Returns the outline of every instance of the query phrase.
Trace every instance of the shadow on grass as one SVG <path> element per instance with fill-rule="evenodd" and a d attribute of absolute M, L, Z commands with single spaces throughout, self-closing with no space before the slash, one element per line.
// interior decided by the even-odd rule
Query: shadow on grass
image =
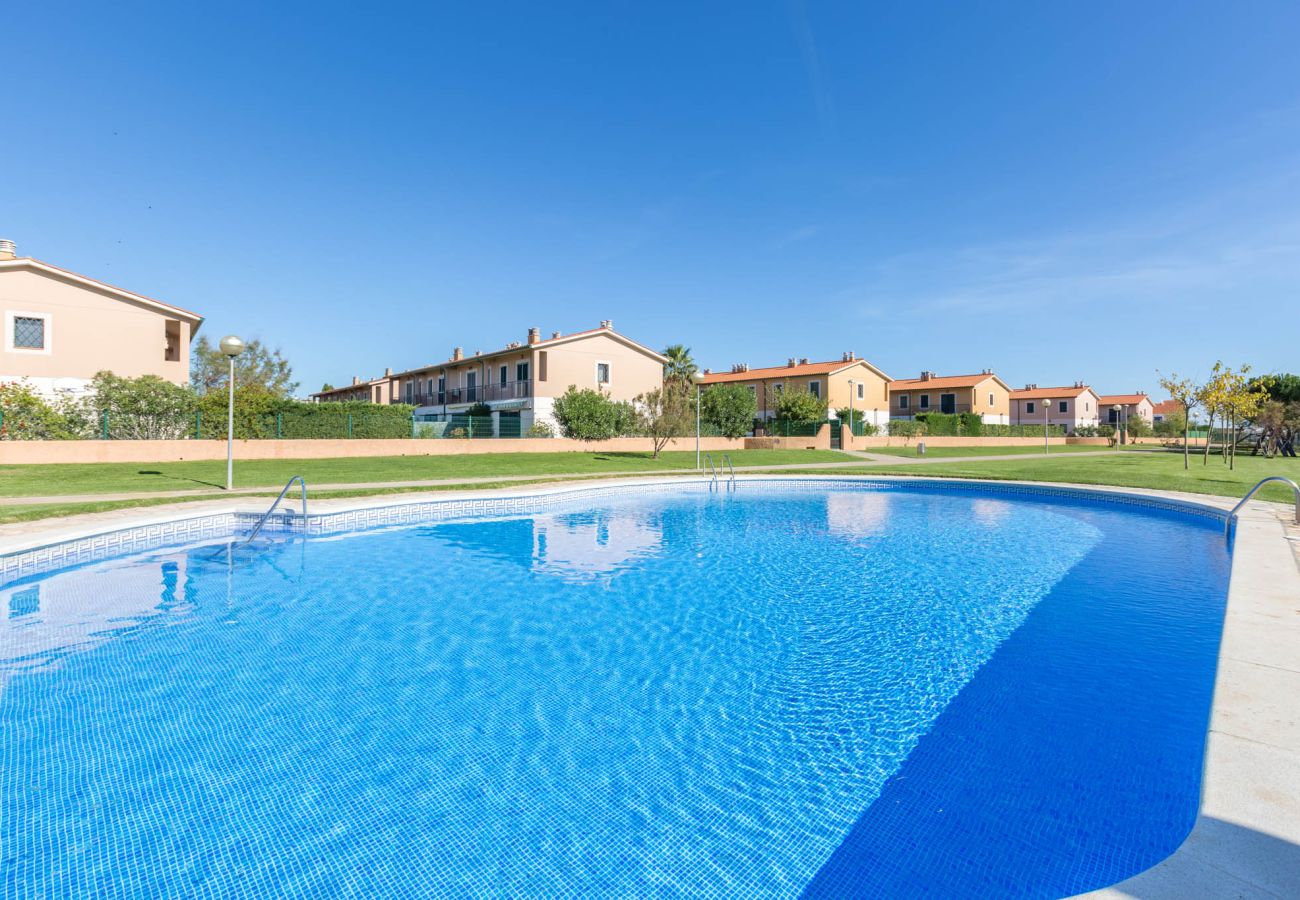
<path fill-rule="evenodd" d="M 140 470 L 136 473 L 139 475 L 158 476 L 181 482 L 188 482 L 205 487 L 222 488 L 224 484 L 215 482 L 175 475 L 169 475 L 161 471 L 155 470 Z"/>

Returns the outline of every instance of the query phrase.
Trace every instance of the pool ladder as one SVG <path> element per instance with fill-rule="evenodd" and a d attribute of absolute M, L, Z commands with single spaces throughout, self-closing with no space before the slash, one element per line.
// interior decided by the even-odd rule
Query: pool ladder
<path fill-rule="evenodd" d="M 1232 524 L 1238 513 L 1260 488 L 1271 482 L 1281 482 L 1291 487 L 1293 491 L 1295 500 L 1295 523 L 1300 526 L 1300 485 L 1288 478 L 1281 476 L 1269 476 L 1258 482 L 1233 508 L 1226 518 L 1224 533 L 1226 538 L 1230 533 Z"/>
<path fill-rule="evenodd" d="M 729 476 L 726 484 L 727 490 L 735 490 L 736 484 L 735 471 L 729 454 L 723 454 L 719 465 L 715 466 L 712 454 L 705 454 L 705 460 L 711 473 L 710 486 L 711 491 L 719 487 L 719 476 L 722 464 L 726 466 L 729 472 Z"/>
<path fill-rule="evenodd" d="M 307 515 L 307 488 L 304 478 L 298 475 L 291 477 L 269 509 L 263 514 L 249 535 L 241 544 L 247 544 L 255 538 L 266 522 L 275 511 L 294 483 L 298 482 L 301 488 L 301 518 L 305 531 Z"/>

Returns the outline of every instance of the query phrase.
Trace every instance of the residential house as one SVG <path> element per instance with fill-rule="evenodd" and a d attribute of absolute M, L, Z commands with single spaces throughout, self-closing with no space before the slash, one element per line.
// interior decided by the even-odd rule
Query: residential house
<path fill-rule="evenodd" d="M 923 371 L 919 378 L 895 380 L 889 384 L 890 406 L 890 418 L 909 419 L 920 413 L 935 412 L 947 414 L 978 413 L 987 424 L 1010 424 L 1010 386 L 988 369 L 980 373 L 967 375 L 939 376 L 930 371 Z"/>
<path fill-rule="evenodd" d="M 46 397 L 83 394 L 96 374 L 106 370 L 124 377 L 155 375 L 180 385 L 189 381 L 190 343 L 204 319 L 199 314 L 68 271 L 30 257 L 19 257 L 12 241 L 0 240 L 0 313 L 3 317 L 4 338 L 0 354 L 0 382 L 23 381 Z"/>
<path fill-rule="evenodd" d="M 1080 427 L 1099 425 L 1099 396 L 1089 387 L 1080 381 L 1071 386 L 1041 388 L 1034 384 L 1027 385 L 1024 389 L 1012 391 L 1010 395 L 1012 425 L 1040 425 L 1044 423 L 1063 426 L 1072 435 Z"/>
<path fill-rule="evenodd" d="M 1165 421 L 1171 416 L 1175 414 L 1181 414 L 1185 412 L 1184 405 L 1177 400 L 1171 399 L 1167 399 L 1154 404 L 1152 412 L 1152 420 L 1153 424 Z"/>
<path fill-rule="evenodd" d="M 1141 417 L 1148 424 L 1153 424 L 1155 408 L 1148 395 L 1142 392 L 1131 394 L 1098 396 L 1102 421 L 1112 425 L 1121 424 Z"/>
<path fill-rule="evenodd" d="M 701 383 L 703 387 L 720 384 L 740 384 L 749 389 L 755 398 L 758 418 L 764 421 L 775 418 L 780 393 L 787 390 L 807 391 L 826 401 L 832 411 L 852 407 L 861 420 L 878 425 L 886 423 L 889 417 L 888 375 L 852 352 L 846 352 L 837 361 L 813 362 L 806 358 L 790 358 L 786 365 L 751 369 L 746 363 L 732 365 L 731 371 L 715 373 L 705 369 Z"/>
<path fill-rule="evenodd" d="M 314 402 L 363 401 L 379 404 L 389 404 L 400 402 L 396 396 L 396 380 L 393 376 L 391 368 L 387 368 L 383 376 L 379 378 L 364 380 L 354 376 L 350 384 L 339 387 L 332 387 L 310 395 Z"/>
<path fill-rule="evenodd" d="M 526 342 L 513 342 L 498 351 L 465 353 L 463 347 L 456 347 L 448 360 L 395 373 L 379 379 L 312 395 L 318 401 L 338 400 L 369 392 L 372 402 L 413 404 L 416 415 L 427 421 L 448 421 L 463 415 L 472 407 L 482 403 L 490 409 L 495 434 L 524 434 L 534 423 L 544 423 L 559 431 L 553 416 L 554 401 L 571 386 L 599 389 L 615 400 L 626 401 L 661 386 L 666 357 L 616 332 L 608 319 L 597 328 L 566 335 L 557 331 L 544 340 L 537 328 L 529 329 Z"/>

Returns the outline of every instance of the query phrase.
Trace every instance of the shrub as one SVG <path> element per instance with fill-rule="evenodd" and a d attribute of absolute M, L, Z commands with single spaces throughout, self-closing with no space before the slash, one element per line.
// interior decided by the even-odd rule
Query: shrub
<path fill-rule="evenodd" d="M 808 391 L 784 390 L 778 396 L 776 407 L 778 422 L 796 424 L 807 424 L 825 421 L 827 414 L 827 403 Z"/>
<path fill-rule="evenodd" d="M 564 437 L 587 441 L 601 441 L 610 439 L 624 433 L 635 419 L 635 410 L 625 409 L 627 404 L 614 403 L 604 392 L 593 389 L 580 389 L 571 384 L 568 389 L 554 401 L 553 414 Z"/>
<path fill-rule="evenodd" d="M 927 434 L 937 436 L 957 436 L 959 420 L 957 415 L 932 412 L 927 413 L 920 413 L 915 416 L 915 421 L 925 423 Z"/>
<path fill-rule="evenodd" d="M 454 439 L 469 439 L 469 432 L 467 428 L 463 427 L 456 427 L 447 432 L 447 437 Z"/>
<path fill-rule="evenodd" d="M 84 408 L 102 417 L 103 427 L 110 439 L 127 440 L 173 440 L 191 435 L 194 430 L 194 415 L 199 403 L 189 386 L 177 385 L 154 375 L 124 378 L 102 370 L 93 379 L 90 395 L 82 402 Z"/>
<path fill-rule="evenodd" d="M 556 435 L 553 428 L 547 421 L 536 421 L 528 428 L 525 436 L 531 438 L 552 438 Z"/>
<path fill-rule="evenodd" d="M 710 426 L 720 435 L 731 438 L 743 437 L 752 430 L 757 407 L 755 396 L 748 388 L 737 384 L 722 384 L 705 390 L 700 396 L 700 416 L 702 424 Z"/>
<path fill-rule="evenodd" d="M 473 418 L 491 418 L 492 410 L 488 404 L 480 401 L 469 407 L 463 414 Z"/>
<path fill-rule="evenodd" d="M 888 433 L 892 436 L 901 436 L 905 438 L 922 437 L 928 433 L 926 422 L 915 420 L 903 420 L 891 420 L 888 425 Z"/>
<path fill-rule="evenodd" d="M 959 413 L 959 431 L 962 435 L 969 436 L 982 436 L 984 424 L 980 414 L 972 412 Z"/>
<path fill-rule="evenodd" d="M 7 382 L 0 385 L 0 440 L 47 440 L 71 438 L 75 436 L 69 429 L 65 417 L 48 402 L 27 385 L 21 382 Z"/>

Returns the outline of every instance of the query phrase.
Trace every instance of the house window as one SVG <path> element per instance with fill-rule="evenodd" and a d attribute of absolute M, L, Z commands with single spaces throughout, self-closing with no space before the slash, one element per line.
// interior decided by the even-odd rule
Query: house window
<path fill-rule="evenodd" d="M 445 391 L 446 379 L 445 374 L 439 376 L 437 380 L 437 400 L 438 404 L 445 404 Z"/>
<path fill-rule="evenodd" d="M 992 408 L 995 404 L 994 394 L 989 392 L 988 397 L 988 405 Z"/>
<path fill-rule="evenodd" d="M 598 362 L 596 365 L 596 381 L 597 385 L 607 385 L 610 381 L 610 363 L 606 362 Z"/>
<path fill-rule="evenodd" d="M 811 395 L 820 399 L 821 395 L 821 386 L 819 381 L 810 381 L 808 387 Z"/>
<path fill-rule="evenodd" d="M 515 377 L 518 382 L 526 382 L 529 378 L 529 362 L 521 362 L 516 364 L 516 372 Z"/>
<path fill-rule="evenodd" d="M 903 394 L 898 397 L 898 405 L 899 409 L 908 409 L 909 405 L 909 395 Z"/>
<path fill-rule="evenodd" d="M 924 394 L 920 396 L 920 405 L 919 403 L 921 409 L 928 409 L 930 406 L 930 399 L 929 395 L 924 395 Z"/>
<path fill-rule="evenodd" d="M 1035 403 L 1032 401 L 1027 401 L 1025 405 L 1025 410 L 1027 414 L 1033 414 L 1035 411 Z"/>
<path fill-rule="evenodd" d="M 1059 413 L 1066 413 L 1068 410 L 1068 401 L 1059 401 L 1058 408 Z"/>
<path fill-rule="evenodd" d="M 477 371 L 467 371 L 465 378 L 466 396 L 465 398 L 466 402 L 475 402 L 477 399 L 476 391 L 477 383 Z"/>
<path fill-rule="evenodd" d="M 5 342 L 5 349 L 11 351 L 42 353 L 50 353 L 50 317 L 44 314 L 15 312 L 6 315 L 7 323 Z"/>
<path fill-rule="evenodd" d="M 508 381 L 508 365 L 501 365 L 499 368 L 499 384 L 504 387 Z"/>
<path fill-rule="evenodd" d="M 785 386 L 784 384 L 777 384 L 773 386 L 773 393 L 778 396 L 782 394 Z"/>
<path fill-rule="evenodd" d="M 856 394 L 858 399 L 864 399 L 864 386 L 861 382 L 856 385 Z"/>
<path fill-rule="evenodd" d="M 404 382 L 404 390 L 405 400 L 407 404 L 411 404 L 413 399 L 414 387 L 414 382 L 410 381 Z"/>

